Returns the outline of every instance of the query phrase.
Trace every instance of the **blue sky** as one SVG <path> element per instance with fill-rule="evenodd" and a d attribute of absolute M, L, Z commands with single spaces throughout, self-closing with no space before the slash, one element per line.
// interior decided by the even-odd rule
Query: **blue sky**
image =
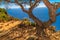
<path fill-rule="evenodd" d="M 51 1 L 56 2 L 60 2 L 60 0 L 48 0 Z"/>
<path fill-rule="evenodd" d="M 8 4 L 8 7 L 11 8 L 19 8 L 19 6 L 14 4 L 15 3 L 11 4 Z M 39 6 L 36 7 L 46 7 L 42 1 L 39 5 Z M 60 2 L 60 0 L 48 0 L 52 3 L 53 2 Z M 6 8 L 4 6 L 6 5 L 3 4 L 1 5 L 0 6 L 2 8 Z M 30 6 L 28 5 L 24 7 L 28 8 Z"/>
<path fill-rule="evenodd" d="M 56 2 L 60 1 L 60 0 L 48 0 L 51 1 L 56 1 Z M 15 0 L 11 0 L 13 1 Z"/>

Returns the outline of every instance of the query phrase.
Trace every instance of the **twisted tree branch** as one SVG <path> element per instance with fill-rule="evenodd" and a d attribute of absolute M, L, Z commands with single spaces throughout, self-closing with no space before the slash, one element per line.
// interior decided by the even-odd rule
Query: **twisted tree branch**
<path fill-rule="evenodd" d="M 48 0 L 43 0 L 43 1 L 48 8 L 49 9 L 49 13 L 50 19 L 46 22 L 49 26 L 50 25 L 54 22 L 55 22 L 56 18 L 56 13 L 55 15 L 56 9 Z"/>
<path fill-rule="evenodd" d="M 15 4 L 16 2 L 21 8 L 24 12 L 28 13 L 27 9 L 26 11 L 23 5 L 18 2 L 18 0 L 15 0 Z"/>
<path fill-rule="evenodd" d="M 35 0 L 34 4 L 30 6 L 29 10 L 31 11 L 36 7 L 37 3 L 38 3 L 42 0 Z"/>

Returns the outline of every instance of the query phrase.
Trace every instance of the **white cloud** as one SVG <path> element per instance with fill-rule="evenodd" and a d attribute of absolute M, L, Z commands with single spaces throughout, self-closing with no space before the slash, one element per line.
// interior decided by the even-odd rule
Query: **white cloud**
<path fill-rule="evenodd" d="M 21 7 L 14 3 L 10 3 L 8 4 L 7 4 L 9 9 L 20 8 L 21 8 Z M 42 1 L 36 8 L 41 8 L 39 7 L 43 8 L 41 7 L 46 7 Z M 31 6 L 27 5 L 24 5 L 23 3 L 24 8 L 29 8 Z M 3 7 L 5 6 L 0 6 L 0 7 L 5 8 L 7 6 Z"/>
<path fill-rule="evenodd" d="M 14 9 L 15 8 L 20 8 L 20 6 L 8 6 L 8 8 Z"/>
<path fill-rule="evenodd" d="M 10 3 L 8 4 L 9 8 L 13 9 L 14 8 L 22 8 L 16 4 L 12 3 Z M 42 7 L 40 8 L 45 7 L 46 7 L 42 1 L 36 8 Z M 29 8 L 31 6 L 28 5 L 24 5 L 23 3 L 24 8 Z"/>
<path fill-rule="evenodd" d="M 12 5 L 8 5 L 8 8 L 12 9 L 17 8 L 22 8 L 20 6 L 15 4 L 10 4 Z M 25 7 L 23 8 L 29 8 L 31 6 L 27 5 L 21 4 Z"/>
<path fill-rule="evenodd" d="M 42 7 L 40 8 L 45 7 L 46 7 L 44 3 L 42 1 L 37 7 L 37 8 Z"/>
<path fill-rule="evenodd" d="M 36 7 L 46 7 L 44 4 L 40 4 Z"/>
<path fill-rule="evenodd" d="M 20 8 L 20 6 L 19 6 L 14 3 L 9 3 L 8 6 L 8 8 L 12 9 L 16 8 Z"/>
<path fill-rule="evenodd" d="M 29 8 L 31 6 L 27 5 L 24 5 L 23 3 L 24 8 Z"/>

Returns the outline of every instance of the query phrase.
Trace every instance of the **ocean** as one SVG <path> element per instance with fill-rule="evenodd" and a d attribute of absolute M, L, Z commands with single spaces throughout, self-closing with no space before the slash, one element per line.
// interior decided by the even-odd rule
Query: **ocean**
<path fill-rule="evenodd" d="M 33 11 L 34 16 L 35 16 L 40 20 L 43 22 L 50 20 L 49 19 L 49 13 L 48 8 L 44 8 L 46 7 L 42 8 L 44 7 L 40 8 L 35 8 Z M 29 18 L 30 19 L 28 15 L 27 13 L 26 15 L 26 13 L 22 11 L 23 10 L 19 8 L 15 9 L 16 8 L 12 9 L 8 9 L 7 11 L 9 15 L 19 19 Z M 60 16 L 57 16 L 56 18 L 56 22 L 52 24 L 52 26 L 56 26 L 56 30 L 60 30 Z M 57 8 L 56 14 L 60 12 L 60 7 L 58 10 Z M 32 20 L 31 19 L 31 21 L 32 21 Z"/>

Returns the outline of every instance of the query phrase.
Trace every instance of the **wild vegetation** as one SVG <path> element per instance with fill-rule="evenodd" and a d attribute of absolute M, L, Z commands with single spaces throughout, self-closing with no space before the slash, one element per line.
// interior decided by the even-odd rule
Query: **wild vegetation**
<path fill-rule="evenodd" d="M 5 22 L 3 21 L 8 21 L 9 19 L 9 18 L 5 10 L 5 9 L 0 8 L 0 23 L 1 21 Z"/>
<path fill-rule="evenodd" d="M 8 14 L 4 8 L 0 8 L 0 22 L 6 22 L 12 20 L 19 20 L 16 18 L 14 18 L 8 15 Z"/>

